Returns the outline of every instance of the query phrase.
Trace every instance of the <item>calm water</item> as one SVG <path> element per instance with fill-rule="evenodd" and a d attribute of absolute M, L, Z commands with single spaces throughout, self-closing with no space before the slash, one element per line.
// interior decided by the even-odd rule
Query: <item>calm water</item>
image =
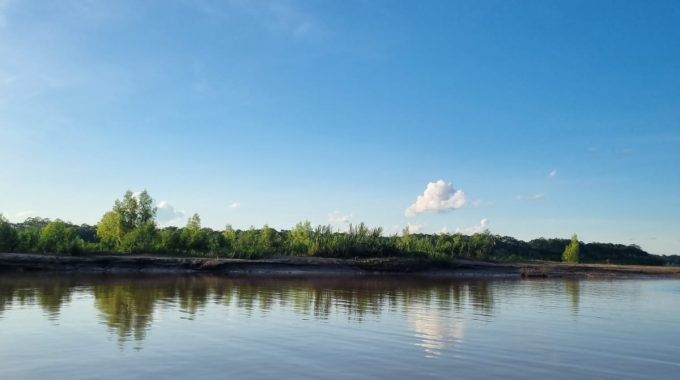
<path fill-rule="evenodd" d="M 89 378 L 352 378 L 518 378 L 680 379 L 680 280 L 577 281 L 551 280 L 512 281 L 408 280 L 401 278 L 272 279 L 201 277 L 141 277 L 23 274 L 0 273 L 0 379 Z"/>

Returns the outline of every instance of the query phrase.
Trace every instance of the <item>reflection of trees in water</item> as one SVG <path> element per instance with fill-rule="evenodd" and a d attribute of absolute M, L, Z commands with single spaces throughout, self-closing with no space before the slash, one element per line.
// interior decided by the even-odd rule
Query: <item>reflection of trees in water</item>
<path fill-rule="evenodd" d="M 151 324 L 154 310 L 158 301 L 168 297 L 165 289 L 154 286 L 146 286 L 139 284 L 112 283 L 114 284 L 96 284 L 93 289 L 93 294 L 95 298 L 95 305 L 102 314 L 103 320 L 112 332 L 113 330 L 122 342 L 133 336 L 137 340 L 143 340 L 146 332 Z"/>
<path fill-rule="evenodd" d="M 143 340 L 153 321 L 157 309 L 176 308 L 192 320 L 209 303 L 219 304 L 234 308 L 247 317 L 257 312 L 266 314 L 277 308 L 289 310 L 297 314 L 318 319 L 327 319 L 333 315 L 343 316 L 352 321 L 361 322 L 369 317 L 378 318 L 386 311 L 398 313 L 408 320 L 414 315 L 426 315 L 432 311 L 462 313 L 468 306 L 481 315 L 491 316 L 493 311 L 493 283 L 482 281 L 420 280 L 401 277 L 367 277 L 353 278 L 343 277 L 321 278 L 231 278 L 207 276 L 111 276 L 19 274 L 0 277 L 0 314 L 7 304 L 39 304 L 52 318 L 58 318 L 61 306 L 71 301 L 72 293 L 82 291 L 94 295 L 94 303 L 104 324 L 123 342 L 130 339 Z M 436 340 L 438 336 L 462 337 L 462 326 L 438 326 L 439 322 L 420 318 L 415 324 L 425 338 L 430 335 Z"/>
<path fill-rule="evenodd" d="M 570 300 L 573 314 L 577 316 L 579 312 L 580 294 L 580 282 L 577 280 L 565 280 L 565 290 Z"/>
<path fill-rule="evenodd" d="M 493 313 L 494 298 L 493 295 L 493 283 L 488 281 L 477 281 L 470 284 L 467 292 L 470 298 L 470 304 L 479 315 L 486 317 L 492 317 Z"/>
<path fill-rule="evenodd" d="M 21 306 L 30 305 L 39 305 L 47 315 L 50 320 L 58 320 L 62 305 L 71 301 L 72 290 L 79 284 L 71 277 L 66 277 L 62 278 L 57 281 L 52 281 L 47 278 L 52 276 L 25 275 L 10 273 L 3 273 L 0 277 L 0 315 L 4 312 L 6 305 L 17 304 Z"/>

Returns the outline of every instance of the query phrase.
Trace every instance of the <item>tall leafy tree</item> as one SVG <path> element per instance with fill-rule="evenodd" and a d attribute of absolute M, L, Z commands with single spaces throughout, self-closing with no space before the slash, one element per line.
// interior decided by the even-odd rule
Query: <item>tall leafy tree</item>
<path fill-rule="evenodd" d="M 140 226 L 153 221 L 157 212 L 157 208 L 153 206 L 153 200 L 146 190 L 143 190 L 139 195 L 137 201 L 136 226 Z"/>
<path fill-rule="evenodd" d="M 296 254 L 306 254 L 310 253 L 312 246 L 312 229 L 310 221 L 304 221 L 306 222 L 301 222 L 296 225 L 293 230 L 291 230 L 288 236 L 288 245 L 291 253 Z"/>
<path fill-rule="evenodd" d="M 237 233 L 229 223 L 225 228 L 225 229 L 222 233 L 224 240 L 224 246 L 228 253 L 233 257 L 235 252 L 234 252 L 237 247 Z"/>
<path fill-rule="evenodd" d="M 154 220 L 157 209 L 153 205 L 153 200 L 146 190 L 136 194 L 128 189 L 122 198 L 115 201 L 112 210 L 104 215 L 98 225 L 96 233 L 101 245 L 105 249 L 115 250 L 122 247 L 124 251 L 129 252 L 150 251 L 156 241 L 150 241 L 156 238 Z M 149 242 L 143 243 L 142 238 L 149 238 Z M 134 232 L 133 236 L 126 236 Z"/>
<path fill-rule="evenodd" d="M 195 251 L 205 251 L 208 247 L 208 234 L 201 227 L 201 220 L 199 215 L 195 212 L 188 220 L 187 224 L 181 233 L 181 239 L 187 249 Z"/>
<path fill-rule="evenodd" d="M 137 217 L 138 203 L 137 199 L 129 189 L 124 195 L 122 200 L 117 199 L 114 203 L 113 211 L 120 216 L 121 227 L 124 233 L 131 231 L 137 224 Z"/>
<path fill-rule="evenodd" d="M 570 243 L 566 246 L 561 259 L 565 262 L 574 263 L 579 263 L 579 242 L 576 234 L 573 234 Z"/>
<path fill-rule="evenodd" d="M 123 237 L 123 229 L 122 218 L 120 214 L 114 211 L 110 211 L 105 214 L 97 225 L 96 234 L 100 241 L 102 248 L 112 250 L 117 249 L 121 244 Z"/>
<path fill-rule="evenodd" d="M 128 190 L 124 195 L 122 200 L 116 200 L 114 204 L 113 211 L 119 214 L 121 219 L 121 224 L 124 233 L 126 233 L 137 227 L 139 227 L 146 223 L 153 221 L 157 210 L 153 205 L 153 200 L 146 190 L 143 191 L 137 195 Z"/>

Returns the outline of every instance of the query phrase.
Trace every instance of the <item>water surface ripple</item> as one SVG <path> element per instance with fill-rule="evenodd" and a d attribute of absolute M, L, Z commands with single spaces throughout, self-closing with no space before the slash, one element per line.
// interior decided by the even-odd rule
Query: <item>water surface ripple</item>
<path fill-rule="evenodd" d="M 202 276 L 126 276 L 0 273 L 0 379 L 181 378 L 289 378 L 332 379 L 414 378 L 511 379 L 541 378 L 562 379 L 585 378 L 611 379 L 677 379 L 680 372 L 680 290 L 679 280 L 414 280 L 401 277 L 267 278 L 233 278 Z"/>

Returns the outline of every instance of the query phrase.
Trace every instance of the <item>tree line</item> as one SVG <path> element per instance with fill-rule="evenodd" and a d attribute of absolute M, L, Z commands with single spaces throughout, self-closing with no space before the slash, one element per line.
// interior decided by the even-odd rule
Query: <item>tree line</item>
<path fill-rule="evenodd" d="M 312 226 L 309 221 L 297 223 L 291 230 L 276 230 L 266 225 L 261 228 L 241 230 L 228 225 L 221 231 L 203 227 L 198 213 L 191 216 L 184 227 L 158 227 L 155 221 L 156 210 L 151 197 L 145 190 L 137 195 L 128 190 L 121 199 L 115 201 L 112 209 L 104 214 L 97 225 L 75 225 L 58 219 L 28 218 L 22 223 L 11 224 L 0 214 L 0 252 L 26 252 L 64 254 L 117 253 L 126 254 L 160 254 L 236 258 L 255 258 L 274 255 L 290 255 L 346 258 L 357 257 L 385 257 L 392 256 L 419 257 L 444 261 L 456 258 L 487 259 L 507 261 L 538 260 L 580 262 L 605 262 L 627 264 L 663 265 L 665 261 L 660 256 L 650 255 L 636 246 L 596 243 L 583 244 L 574 237 L 571 241 L 562 239 L 536 239 L 525 243 L 513 238 L 493 235 L 488 231 L 468 235 L 460 234 L 412 234 L 405 228 L 400 235 L 385 236 L 381 228 L 370 228 L 364 224 L 350 225 L 348 231 L 341 232 L 328 225 Z"/>

